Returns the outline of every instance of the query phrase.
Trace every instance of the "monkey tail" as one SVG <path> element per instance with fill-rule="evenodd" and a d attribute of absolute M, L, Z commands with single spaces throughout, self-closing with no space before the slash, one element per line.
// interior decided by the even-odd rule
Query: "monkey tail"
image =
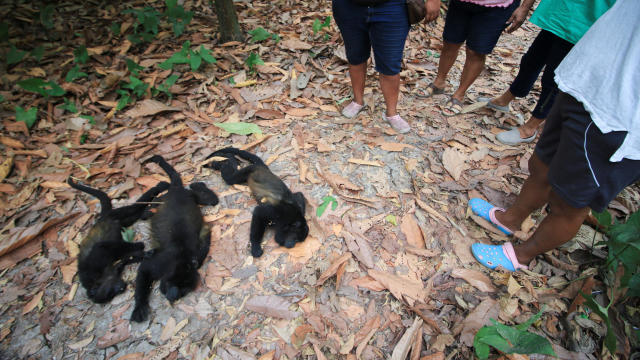
<path fill-rule="evenodd" d="M 243 159 L 248 161 L 253 164 L 258 165 L 266 166 L 262 159 L 256 155 L 246 151 L 231 147 L 227 147 L 216 151 L 207 157 L 208 158 L 215 156 L 237 156 Z"/>
<path fill-rule="evenodd" d="M 107 194 L 100 190 L 96 189 L 80 184 L 74 182 L 70 176 L 67 180 L 67 183 L 72 187 L 76 189 L 89 194 L 99 199 L 101 206 L 101 214 L 99 215 L 104 215 L 112 210 L 112 206 L 111 201 Z"/>
<path fill-rule="evenodd" d="M 155 155 L 150 158 L 147 161 L 153 162 L 157 164 L 166 172 L 170 179 L 172 186 L 177 186 L 182 187 L 183 185 L 182 180 L 179 174 L 175 170 L 161 155 Z"/>

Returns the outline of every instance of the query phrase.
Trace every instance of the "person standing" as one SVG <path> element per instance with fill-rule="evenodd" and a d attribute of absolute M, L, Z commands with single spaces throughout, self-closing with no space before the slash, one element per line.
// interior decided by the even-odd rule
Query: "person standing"
<path fill-rule="evenodd" d="M 380 73 L 379 80 L 387 111 L 382 116 L 383 120 L 389 123 L 393 129 L 400 133 L 410 132 L 410 126 L 397 111 L 397 104 L 399 95 L 400 73 L 405 42 L 408 34 L 410 25 L 408 18 L 406 0 L 333 0 L 332 5 L 334 17 L 343 38 L 349 65 L 349 72 L 353 93 L 353 101 L 342 110 L 344 117 L 353 118 L 361 111 L 364 105 L 364 92 L 367 69 L 367 62 L 373 47 L 376 70 Z M 435 20 L 439 14 L 440 0 L 426 0 L 426 12 L 425 23 Z"/>
<path fill-rule="evenodd" d="M 498 208 L 482 199 L 473 197 L 469 203 L 473 212 L 489 221 L 506 234 L 512 234 L 532 212 L 548 203 L 550 211 L 527 241 L 515 245 L 509 242 L 501 245 L 473 244 L 471 248 L 473 254 L 480 263 L 492 269 L 500 266 L 511 271 L 523 268 L 536 256 L 556 248 L 573 238 L 591 209 L 595 211 L 603 211 L 622 189 L 640 179 L 640 16 L 640 0 L 617 0 L 613 6 L 595 22 L 559 65 L 555 72 L 555 80 L 561 90 L 550 113 L 541 137 L 529 162 L 530 173 L 513 205 L 506 210 Z"/>
<path fill-rule="evenodd" d="M 466 58 L 457 90 L 451 95 L 443 110 L 443 115 L 449 116 L 458 114 L 462 109 L 466 92 L 477 78 L 484 68 L 486 56 L 491 53 L 503 31 L 511 33 L 521 26 L 535 0 L 524 0 L 521 5 L 519 0 L 450 0 L 443 33 L 443 46 L 440 56 L 436 78 L 424 90 L 422 96 L 427 97 L 445 92 L 446 82 L 448 74 L 456 60 L 461 46 L 466 42 Z"/>
<path fill-rule="evenodd" d="M 595 0 L 591 1 L 571 0 L 542 0 L 531 17 L 530 21 L 542 29 L 521 60 L 519 71 L 509 88 L 499 97 L 492 99 L 487 99 L 487 107 L 504 112 L 510 112 L 509 104 L 516 98 L 527 96 L 543 68 L 543 74 L 541 80 L 542 89 L 537 103 L 525 125 L 495 135 L 497 140 L 508 145 L 533 142 L 537 136 L 539 127 L 544 121 L 549 113 L 558 92 L 558 88 L 553 78 L 555 70 L 574 45 L 597 19 L 614 4 L 616 0 Z"/>

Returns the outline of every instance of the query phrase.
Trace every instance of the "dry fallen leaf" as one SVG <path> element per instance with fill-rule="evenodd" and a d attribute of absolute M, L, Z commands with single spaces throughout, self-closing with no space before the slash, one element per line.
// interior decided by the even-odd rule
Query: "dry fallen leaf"
<path fill-rule="evenodd" d="M 414 341 L 414 337 L 421 326 L 422 326 L 423 322 L 422 318 L 416 317 L 412 325 L 405 332 L 402 337 L 398 342 L 395 347 L 389 360 L 404 360 L 407 356 L 410 349 Z"/>
<path fill-rule="evenodd" d="M 0 181 L 4 180 L 9 174 L 12 168 L 13 164 L 13 156 L 9 156 L 8 158 L 4 160 L 0 166 Z"/>
<path fill-rule="evenodd" d="M 465 162 L 466 156 L 457 150 L 453 148 L 449 147 L 443 153 L 442 157 L 442 161 L 443 165 L 449 174 L 457 181 L 460 179 L 461 173 L 469 167 Z"/>
<path fill-rule="evenodd" d="M 86 346 L 92 342 L 94 337 L 92 334 L 91 336 L 79 341 L 68 345 L 69 348 L 75 351 L 76 351 Z"/>
<path fill-rule="evenodd" d="M 460 341 L 467 346 L 472 346 L 474 337 L 476 333 L 482 326 L 490 324 L 490 318 L 497 319 L 499 314 L 498 302 L 490 298 L 487 298 L 477 305 L 469 315 L 465 319 L 463 322 L 463 329 L 460 336 Z"/>
<path fill-rule="evenodd" d="M 275 295 L 267 295 L 263 296 L 254 296 L 246 302 L 245 307 L 250 310 L 256 312 L 272 317 L 281 318 L 290 320 L 299 316 L 300 312 L 290 311 L 289 308 L 292 304 L 282 297 Z"/>
<path fill-rule="evenodd" d="M 343 263 L 345 263 L 351 259 L 352 255 L 350 252 L 346 252 L 332 263 L 320 276 L 316 282 L 315 286 L 319 286 L 323 284 L 326 280 L 335 274 Z"/>
<path fill-rule="evenodd" d="M 463 279 L 481 291 L 486 292 L 495 292 L 496 290 L 491 281 L 487 276 L 480 272 L 475 270 L 460 268 L 452 270 L 451 277 L 459 278 Z"/>
<path fill-rule="evenodd" d="M 168 106 L 156 100 L 150 99 L 146 99 L 136 103 L 134 107 L 124 113 L 126 117 L 134 118 L 147 116 L 154 115 L 161 112 L 168 111 L 180 111 L 181 109 L 176 107 Z"/>
<path fill-rule="evenodd" d="M 281 48 L 284 48 L 290 50 L 308 50 L 312 48 L 312 45 L 302 41 L 298 39 L 285 39 L 287 40 L 280 41 L 279 44 Z"/>
<path fill-rule="evenodd" d="M 422 249 L 425 248 L 425 244 L 422 232 L 413 214 L 407 213 L 402 219 L 400 229 L 405 234 L 408 244 L 416 248 Z"/>
<path fill-rule="evenodd" d="M 424 301 L 427 295 L 427 294 L 421 281 L 417 280 L 412 280 L 377 270 L 370 269 L 368 272 L 369 275 L 383 285 L 399 300 L 404 300 L 408 302 L 411 307 L 415 301 Z"/>
<path fill-rule="evenodd" d="M 24 306 L 22 311 L 22 315 L 24 315 L 28 313 L 33 310 L 36 306 L 38 306 L 43 296 L 44 292 L 45 291 L 41 291 L 34 295 L 28 303 Z"/>

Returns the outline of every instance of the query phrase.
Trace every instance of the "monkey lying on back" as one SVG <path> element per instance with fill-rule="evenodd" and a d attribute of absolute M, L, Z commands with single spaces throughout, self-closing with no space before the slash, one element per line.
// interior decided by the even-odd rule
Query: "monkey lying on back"
<path fill-rule="evenodd" d="M 220 171 L 225 182 L 229 185 L 246 183 L 250 188 L 259 205 L 254 209 L 250 231 L 251 253 L 253 257 L 260 257 L 263 253 L 261 242 L 267 226 L 275 226 L 275 240 L 280 245 L 291 249 L 298 242 L 304 241 L 308 234 L 309 230 L 305 217 L 305 198 L 301 192 L 292 193 L 282 180 L 272 173 L 265 163 L 257 156 L 246 151 L 230 147 L 213 152 L 208 158 L 216 156 L 226 157 L 226 160 L 212 162 L 206 166 Z M 239 163 L 235 156 L 239 157 L 250 162 L 252 164 L 238 170 Z"/>
<path fill-rule="evenodd" d="M 201 182 L 192 183 L 189 189 L 185 189 L 179 174 L 160 156 L 156 155 L 147 160 L 156 163 L 169 175 L 171 183 L 167 193 L 163 198 L 163 203 L 151 220 L 153 249 L 147 254 L 139 267 L 136 281 L 135 306 L 130 320 L 137 322 L 142 322 L 148 318 L 149 307 L 148 303 L 152 284 L 156 279 L 161 281 L 160 290 L 171 303 L 177 300 L 196 288 L 199 281 L 198 269 L 204 261 L 208 253 L 210 245 L 210 230 L 205 224 L 198 205 L 215 205 L 219 202 L 217 196 Z"/>
<path fill-rule="evenodd" d="M 143 194 L 134 204 L 114 209 L 107 194 L 103 191 L 79 184 L 68 178 L 67 182 L 72 187 L 89 194 L 99 199 L 101 204 L 101 212 L 95 224 L 81 244 L 78 259 L 78 270 L 80 282 L 87 291 L 88 297 L 96 303 L 106 303 L 126 289 L 126 283 L 121 279 L 120 275 L 125 265 L 141 261 L 144 253 L 144 244 L 140 242 L 134 243 L 124 242 L 121 231 L 125 227 L 130 226 L 142 216 L 147 206 L 157 195 L 168 188 L 169 184 L 165 182 L 161 182 Z"/>

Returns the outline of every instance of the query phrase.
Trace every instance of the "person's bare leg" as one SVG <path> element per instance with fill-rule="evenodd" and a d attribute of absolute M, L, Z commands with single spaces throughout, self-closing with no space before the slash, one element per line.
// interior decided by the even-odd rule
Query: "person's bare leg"
<path fill-rule="evenodd" d="M 527 138 L 533 136 L 536 132 L 538 128 L 545 120 L 546 119 L 542 119 L 532 116 L 527 121 L 526 123 L 519 127 L 520 138 Z"/>
<path fill-rule="evenodd" d="M 497 211 L 495 214 L 498 221 L 511 230 L 514 231 L 520 230 L 522 222 L 534 211 L 545 205 L 549 200 L 549 196 L 551 188 L 547 178 L 548 171 L 548 167 L 534 152 L 529 161 L 529 169 L 530 175 L 525 182 L 514 204 L 503 212 Z"/>
<path fill-rule="evenodd" d="M 491 100 L 492 103 L 501 106 L 506 106 L 512 101 L 516 98 L 510 91 L 508 88 L 502 95 Z"/>
<path fill-rule="evenodd" d="M 452 97 L 462 102 L 464 102 L 466 92 L 480 74 L 484 68 L 486 56 L 485 54 L 481 54 L 467 48 L 466 51 L 466 58 L 458 89 L 453 93 Z"/>
<path fill-rule="evenodd" d="M 462 44 L 455 44 L 444 41 L 442 50 L 440 55 L 437 75 L 433 82 L 434 86 L 438 88 L 443 88 L 446 86 L 446 82 L 447 76 L 451 68 L 455 62 L 458 55 L 458 52 Z"/>
<path fill-rule="evenodd" d="M 382 91 L 386 106 L 386 116 L 389 117 L 393 116 L 397 114 L 397 106 L 399 94 L 400 78 L 400 74 L 392 75 L 388 75 L 380 74 L 379 80 L 380 80 L 381 91 Z"/>
<path fill-rule="evenodd" d="M 589 207 L 579 208 L 575 208 L 571 206 L 551 189 L 549 198 L 550 212 L 545 218 L 531 237 L 526 241 L 520 244 L 514 246 L 516 256 L 521 264 L 527 264 L 536 256 L 556 248 L 570 240 L 574 237 L 589 212 Z"/>
<path fill-rule="evenodd" d="M 360 105 L 364 105 L 364 92 L 366 77 L 367 66 L 367 62 L 356 65 L 349 65 L 349 73 L 351 81 L 354 97 L 354 101 Z"/>

